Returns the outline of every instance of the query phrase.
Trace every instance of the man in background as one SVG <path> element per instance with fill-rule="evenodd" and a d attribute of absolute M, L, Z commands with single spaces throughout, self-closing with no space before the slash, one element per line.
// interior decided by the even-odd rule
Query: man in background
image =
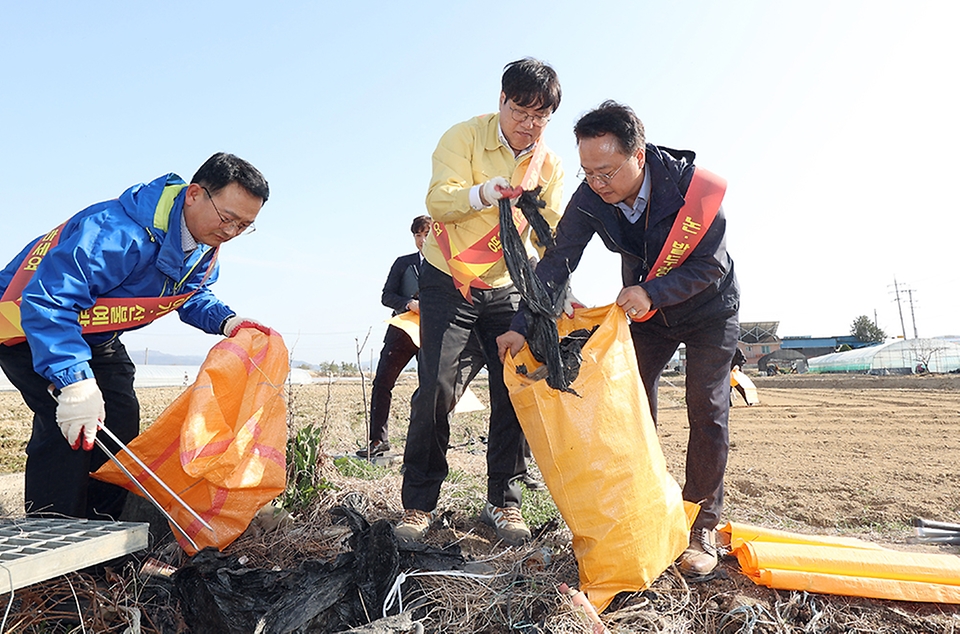
<path fill-rule="evenodd" d="M 356 456 L 371 459 L 391 450 L 388 435 L 388 422 L 392 397 L 392 391 L 401 372 L 420 349 L 406 332 L 392 324 L 387 326 L 372 388 L 369 439 L 368 445 L 356 452 Z M 419 315 L 419 277 L 421 268 L 423 244 L 429 234 L 431 219 L 425 215 L 415 217 L 410 228 L 416 245 L 416 252 L 397 258 L 391 267 L 381 293 L 381 303 L 392 310 L 394 315 L 410 312 Z"/>

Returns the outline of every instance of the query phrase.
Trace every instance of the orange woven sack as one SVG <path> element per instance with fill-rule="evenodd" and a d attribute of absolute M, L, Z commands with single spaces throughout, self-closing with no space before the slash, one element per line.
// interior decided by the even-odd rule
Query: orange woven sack
<path fill-rule="evenodd" d="M 214 528 L 212 532 L 195 519 L 121 450 L 116 456 L 201 548 L 212 546 L 222 550 L 242 533 L 262 506 L 282 493 L 285 487 L 286 406 L 283 393 L 284 383 L 289 372 L 288 353 L 281 336 L 273 330 L 269 336 L 254 328 L 243 328 L 233 337 L 223 340 L 212 348 L 200 369 L 196 382 L 180 395 L 151 426 L 127 446 L 174 491 Z M 122 486 L 136 493 L 141 493 L 112 462 L 108 462 L 92 476 Z M 194 554 L 194 548 L 174 530 L 181 545 L 188 554 Z"/>
<path fill-rule="evenodd" d="M 597 610 L 603 611 L 619 591 L 638 591 L 649 586 L 687 547 L 690 523 L 679 486 L 667 470 L 639 373 L 626 318 L 620 307 L 612 306 L 577 310 L 573 318 L 562 317 L 558 322 L 560 338 L 577 329 L 599 326 L 582 349 L 583 361 L 577 378 L 571 386 L 580 396 L 553 390 L 542 380 L 535 382 L 516 372 L 517 365 L 525 365 L 529 373 L 539 366 L 526 345 L 516 357 L 506 359 L 504 377 L 522 427 L 546 483 L 559 510 L 573 534 L 573 549 L 579 565 L 581 587 Z M 695 515 L 699 508 L 692 504 L 689 512 Z"/>

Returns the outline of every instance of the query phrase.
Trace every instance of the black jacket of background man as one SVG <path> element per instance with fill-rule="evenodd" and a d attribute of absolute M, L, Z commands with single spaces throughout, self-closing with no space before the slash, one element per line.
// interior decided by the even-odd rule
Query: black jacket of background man
<path fill-rule="evenodd" d="M 396 259 L 391 268 L 382 291 L 381 301 L 383 305 L 392 309 L 394 315 L 406 312 L 409 301 L 418 297 L 419 291 L 420 253 L 416 252 Z"/>

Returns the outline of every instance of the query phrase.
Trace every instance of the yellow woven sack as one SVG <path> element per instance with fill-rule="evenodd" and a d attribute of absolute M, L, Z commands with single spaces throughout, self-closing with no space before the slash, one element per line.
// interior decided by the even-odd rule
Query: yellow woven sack
<path fill-rule="evenodd" d="M 558 322 L 560 338 L 577 329 L 599 326 L 582 349 L 583 360 L 578 377 L 571 386 L 580 396 L 550 389 L 544 380 L 533 382 L 515 370 L 522 363 L 530 373 L 539 365 L 525 346 L 515 358 L 505 360 L 505 380 L 522 427 L 554 501 L 573 534 L 573 549 L 578 562 L 581 587 L 593 605 L 602 612 L 618 592 L 644 590 L 679 556 L 688 544 L 689 522 L 679 486 L 667 470 L 639 373 L 626 317 L 619 306 L 577 310 L 573 318 L 562 317 Z M 694 504 L 690 510 L 694 517 L 698 509 Z"/>
<path fill-rule="evenodd" d="M 960 604 L 960 558 L 952 554 L 893 551 L 873 543 L 852 538 L 803 535 L 743 524 L 729 523 L 719 531 L 725 536 L 738 560 L 743 573 L 759 585 L 779 589 L 902 601 Z"/>

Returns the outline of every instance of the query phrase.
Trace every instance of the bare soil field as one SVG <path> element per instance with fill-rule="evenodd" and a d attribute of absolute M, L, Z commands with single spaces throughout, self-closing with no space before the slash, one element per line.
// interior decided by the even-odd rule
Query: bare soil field
<path fill-rule="evenodd" d="M 725 519 L 810 534 L 838 534 L 863 538 L 897 549 L 960 555 L 960 547 L 908 544 L 910 519 L 916 517 L 960 523 L 960 376 L 894 377 L 788 375 L 756 378 L 761 404 L 749 407 L 737 398 L 730 414 L 731 451 L 726 480 Z M 960 632 L 960 606 L 917 604 L 778 592 L 757 587 L 738 572 L 736 561 L 727 559 L 717 580 L 688 586 L 669 571 L 647 592 L 620 598 L 603 616 L 613 632 Z M 310 424 L 322 426 L 324 448 L 331 461 L 322 468 L 334 486 L 330 498 L 360 492 L 368 520 L 400 517 L 399 463 L 379 471 L 375 479 L 347 475 L 333 468 L 332 457 L 353 452 L 364 443 L 369 382 L 352 381 L 291 387 L 288 396 L 291 429 Z M 439 507 L 448 512 L 446 524 L 429 532 L 427 542 L 438 546 L 456 541 L 467 556 L 480 560 L 505 552 L 489 529 L 475 520 L 483 497 L 485 411 L 455 415 L 449 455 L 453 478 L 445 484 Z M 660 392 L 660 437 L 670 470 L 682 485 L 687 430 L 682 376 L 665 377 Z M 22 453 L 29 431 L 29 415 L 16 393 L 0 393 L 0 474 L 22 470 Z M 530 548 L 552 548 L 553 558 L 540 582 L 577 584 L 576 566 L 562 525 L 544 528 L 541 540 Z M 582 625 L 540 613 L 541 629 L 517 629 L 497 621 L 490 602 L 484 623 L 435 629 L 446 632 L 586 632 Z M 389 438 L 402 457 L 411 394 L 416 386 L 415 375 L 404 375 L 395 390 Z M 155 388 L 139 391 L 145 426 L 180 392 L 180 388 Z M 547 493 L 526 493 L 524 514 L 535 521 L 550 503 Z M 563 611 L 549 586 L 543 586 L 544 604 L 555 612 Z M 480 379 L 471 386 L 482 402 L 487 403 L 486 384 Z M 16 515 L 20 509 L 4 501 L 6 515 Z M 247 548 L 242 538 L 231 549 Z M 467 601 L 459 590 L 454 603 Z M 269 566 L 271 557 L 259 560 Z"/>

